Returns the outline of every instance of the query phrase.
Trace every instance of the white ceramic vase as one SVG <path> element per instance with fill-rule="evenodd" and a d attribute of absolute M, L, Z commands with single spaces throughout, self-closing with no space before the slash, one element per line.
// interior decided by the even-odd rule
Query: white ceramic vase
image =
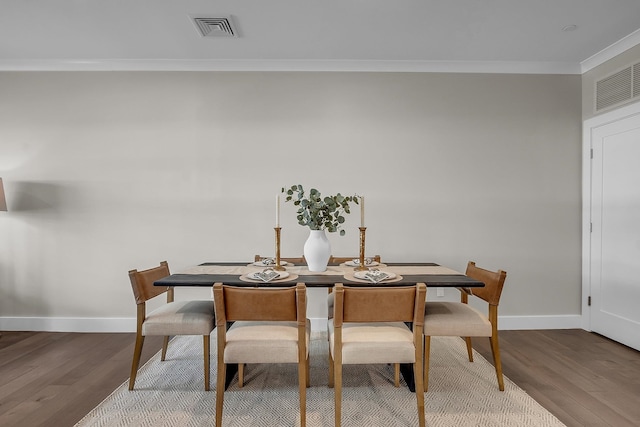
<path fill-rule="evenodd" d="M 310 272 L 322 272 L 326 271 L 327 266 L 331 253 L 331 246 L 326 234 L 325 230 L 310 230 L 310 234 L 304 245 L 303 252 Z"/>

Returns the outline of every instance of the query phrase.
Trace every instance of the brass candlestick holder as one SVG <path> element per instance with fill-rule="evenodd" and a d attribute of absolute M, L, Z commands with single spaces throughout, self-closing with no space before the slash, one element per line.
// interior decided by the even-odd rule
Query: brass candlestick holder
<path fill-rule="evenodd" d="M 275 266 L 272 268 L 277 271 L 282 271 L 286 270 L 286 268 L 280 265 L 280 241 L 281 227 L 274 227 L 275 233 Z"/>
<path fill-rule="evenodd" d="M 366 227 L 359 227 L 360 234 L 359 243 L 359 266 L 358 266 L 354 269 L 357 271 L 369 270 L 368 269 L 365 264 L 365 237 Z"/>

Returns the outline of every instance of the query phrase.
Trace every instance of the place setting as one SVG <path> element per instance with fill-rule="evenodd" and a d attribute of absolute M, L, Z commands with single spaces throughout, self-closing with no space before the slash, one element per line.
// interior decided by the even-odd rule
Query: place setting
<path fill-rule="evenodd" d="M 251 266 L 255 266 L 268 268 L 272 268 L 276 266 L 277 264 L 283 266 L 288 265 L 288 261 L 280 260 L 277 263 L 276 258 L 270 257 L 264 257 L 266 258 L 261 258 L 261 259 L 250 264 Z"/>
<path fill-rule="evenodd" d="M 298 276 L 298 275 L 290 273 L 286 271 L 277 271 L 272 268 L 265 268 L 265 269 L 258 271 L 251 272 L 241 275 L 240 279 L 247 282 L 260 283 L 285 282 L 295 280 Z"/>
<path fill-rule="evenodd" d="M 372 283 L 376 284 L 383 283 L 389 283 L 401 281 L 403 277 L 391 271 L 380 270 L 376 268 L 370 268 L 366 270 L 359 270 L 352 272 L 348 272 L 344 274 L 345 279 L 356 282 L 365 283 Z"/>
<path fill-rule="evenodd" d="M 366 268 L 380 266 L 381 264 L 373 259 L 374 258 L 367 257 L 365 258 L 364 259 L 364 265 Z M 352 267 L 360 267 L 361 263 L 359 258 L 354 258 L 354 259 L 347 261 L 340 265 L 342 265 Z"/>

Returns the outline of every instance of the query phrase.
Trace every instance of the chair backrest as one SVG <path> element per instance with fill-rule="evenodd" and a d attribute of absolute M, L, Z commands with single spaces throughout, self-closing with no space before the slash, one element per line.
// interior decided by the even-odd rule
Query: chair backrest
<path fill-rule="evenodd" d="M 173 289 L 168 287 L 160 286 L 153 286 L 155 281 L 166 277 L 170 275 L 168 264 L 166 261 L 162 261 L 158 267 L 140 271 L 134 269 L 129 271 L 129 275 L 136 303 L 137 304 L 142 304 L 149 300 L 170 290 L 172 294 Z"/>
<path fill-rule="evenodd" d="M 345 322 L 413 322 L 415 326 L 421 326 L 424 321 L 424 308 L 426 296 L 426 287 L 424 283 L 420 283 L 415 286 L 386 287 L 382 286 L 372 287 L 346 287 L 339 283 L 334 288 L 335 295 L 334 306 L 334 325 L 337 329 Z"/>
<path fill-rule="evenodd" d="M 306 325 L 306 286 L 299 282 L 295 287 L 283 288 L 254 288 L 229 286 L 216 283 L 213 288 L 217 325 L 225 328 L 226 322 L 233 321 L 295 321 Z"/>
<path fill-rule="evenodd" d="M 304 256 L 300 256 L 302 257 L 281 257 L 280 259 L 281 261 L 285 261 L 294 264 L 305 264 L 306 262 Z M 255 255 L 254 257 L 254 261 L 256 262 L 260 261 L 264 258 L 275 258 L 273 257 L 266 257 L 259 255 Z"/>
<path fill-rule="evenodd" d="M 330 264 L 337 264 L 350 261 L 359 258 L 359 256 L 353 257 L 339 257 L 331 256 L 328 262 Z M 381 261 L 381 256 L 379 255 L 375 255 L 372 257 L 367 257 L 365 258 L 370 258 L 374 261 L 380 263 Z"/>
<path fill-rule="evenodd" d="M 481 268 L 476 266 L 475 262 L 469 261 L 466 270 L 466 275 L 474 279 L 481 281 L 485 284 L 485 287 L 472 288 L 472 294 L 486 301 L 491 305 L 497 306 L 499 302 L 506 277 L 506 272 L 502 270 L 499 270 L 495 272 Z"/>

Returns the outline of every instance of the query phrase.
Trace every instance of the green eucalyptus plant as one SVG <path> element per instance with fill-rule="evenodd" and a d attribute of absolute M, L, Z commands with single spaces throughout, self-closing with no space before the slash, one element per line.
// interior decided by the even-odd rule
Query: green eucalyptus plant
<path fill-rule="evenodd" d="M 286 193 L 286 197 L 285 202 L 291 202 L 298 207 L 297 214 L 297 220 L 300 225 L 307 226 L 312 230 L 326 230 L 330 232 L 334 232 L 339 231 L 342 237 L 346 232 L 340 228 L 345 221 L 344 214 L 350 214 L 350 203 L 360 204 L 358 195 L 348 196 L 342 196 L 339 192 L 335 195 L 322 197 L 321 193 L 315 189 L 311 189 L 308 197 L 305 197 L 305 192 L 302 185 L 293 185 L 288 189 L 282 188 L 282 193 Z"/>

